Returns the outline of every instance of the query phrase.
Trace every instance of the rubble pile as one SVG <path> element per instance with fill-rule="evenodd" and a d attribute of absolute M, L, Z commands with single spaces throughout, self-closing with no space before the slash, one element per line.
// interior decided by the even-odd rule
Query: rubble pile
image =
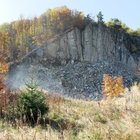
<path fill-rule="evenodd" d="M 102 98 L 102 96 L 101 91 L 102 93 L 103 74 L 108 74 L 113 77 L 116 76 L 123 76 L 123 80 L 125 87 L 130 87 L 134 82 L 135 81 L 139 81 L 140 83 L 140 79 L 136 76 L 134 72 L 130 70 L 124 65 L 118 62 L 102 62 L 104 61 L 96 63 L 82 62 L 70 62 L 67 64 L 63 66 L 57 66 L 47 65 L 49 66 L 36 65 L 32 67 L 24 68 L 26 67 L 21 66 L 16 70 L 15 75 L 12 75 L 11 80 L 13 81 L 11 87 L 13 87 L 16 89 L 24 86 L 25 82 L 30 80 L 30 76 L 32 72 L 33 69 L 34 73 L 34 77 L 37 81 L 39 84 L 41 89 L 44 89 L 48 91 L 48 93 L 53 94 L 58 94 L 62 95 L 66 97 L 78 98 L 88 100 L 98 100 Z"/>
<path fill-rule="evenodd" d="M 97 100 L 101 98 L 102 97 L 101 92 L 102 92 L 103 74 L 108 74 L 111 76 L 123 76 L 123 80 L 125 87 L 129 87 L 128 88 L 132 85 L 134 81 L 139 81 L 139 78 L 135 75 L 133 71 L 127 69 L 126 66 L 123 65 L 118 62 L 113 63 L 101 62 L 93 64 L 91 63 L 83 63 L 79 62 L 77 63 L 72 64 L 70 63 L 66 65 L 67 66 L 61 68 L 57 74 L 61 79 L 62 83 L 62 87 L 63 86 L 65 90 L 65 94 L 78 98 L 91 99 Z"/>

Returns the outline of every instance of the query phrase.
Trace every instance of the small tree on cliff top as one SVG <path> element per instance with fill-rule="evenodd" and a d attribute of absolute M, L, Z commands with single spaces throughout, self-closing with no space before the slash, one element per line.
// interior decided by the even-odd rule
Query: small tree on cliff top
<path fill-rule="evenodd" d="M 102 22 L 103 24 L 103 15 L 101 11 L 100 10 L 97 16 L 98 20 L 98 22 Z"/>

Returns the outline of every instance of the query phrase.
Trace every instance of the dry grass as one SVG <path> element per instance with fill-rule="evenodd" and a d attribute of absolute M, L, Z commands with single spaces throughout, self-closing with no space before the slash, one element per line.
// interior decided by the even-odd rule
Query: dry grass
<path fill-rule="evenodd" d="M 121 97 L 108 100 L 103 100 L 98 102 L 78 100 L 72 99 L 67 99 L 57 96 L 48 96 L 47 102 L 48 102 L 50 110 L 48 114 L 44 118 L 44 123 L 41 125 L 36 125 L 35 127 L 31 127 L 26 125 L 17 125 L 14 128 L 10 123 L 6 123 L 1 121 L 0 126 L 0 140 L 139 140 L 140 138 L 140 87 L 134 85 L 129 92 L 126 88 L 125 94 Z"/>

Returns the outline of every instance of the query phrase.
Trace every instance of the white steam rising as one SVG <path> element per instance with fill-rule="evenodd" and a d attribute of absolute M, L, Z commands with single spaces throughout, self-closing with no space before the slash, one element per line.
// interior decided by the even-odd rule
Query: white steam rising
<path fill-rule="evenodd" d="M 55 76 L 56 71 L 57 73 L 58 68 L 52 68 L 54 67 L 49 68 L 41 66 L 33 66 L 27 67 L 21 66 L 15 70 L 14 73 L 10 74 L 9 78 L 10 84 L 10 88 L 14 90 L 20 89 L 24 89 L 25 87 L 25 83 L 30 82 L 32 76 L 34 77 L 34 81 L 38 83 L 39 84 L 39 88 L 42 89 L 46 90 L 50 93 L 59 93 L 63 94 L 63 87 L 60 79 Z"/>

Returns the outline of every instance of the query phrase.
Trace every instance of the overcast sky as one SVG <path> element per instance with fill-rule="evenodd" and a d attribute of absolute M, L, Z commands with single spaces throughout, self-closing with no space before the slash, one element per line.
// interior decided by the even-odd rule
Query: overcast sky
<path fill-rule="evenodd" d="M 121 20 L 122 22 L 126 23 L 126 25 L 135 30 L 136 29 L 140 27 L 140 0 L 0 0 L 0 24 L 7 22 L 11 22 L 11 21 L 19 19 L 20 15 L 22 15 L 26 18 L 31 18 L 35 16 L 38 16 L 44 13 L 48 8 L 52 8 L 59 7 L 65 5 L 70 8 L 72 9 L 76 9 L 85 13 L 83 14 L 91 14 L 92 16 L 96 16 L 100 10 L 102 12 L 104 16 L 104 20 L 107 21 L 111 18 L 117 18 Z"/>

